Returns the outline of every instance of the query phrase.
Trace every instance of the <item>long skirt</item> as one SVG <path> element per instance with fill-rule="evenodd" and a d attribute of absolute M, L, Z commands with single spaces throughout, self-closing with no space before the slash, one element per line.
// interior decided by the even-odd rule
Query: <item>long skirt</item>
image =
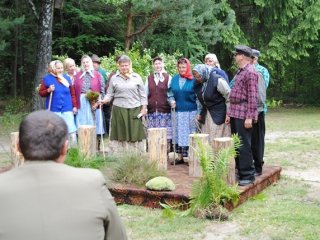
<path fill-rule="evenodd" d="M 140 107 L 129 109 L 120 107 L 113 105 L 111 113 L 110 132 L 110 138 L 109 145 L 110 153 L 122 153 L 127 152 L 146 153 L 146 138 L 144 129 L 144 125 L 142 124 L 142 120 L 137 117 L 140 112 Z"/>
<path fill-rule="evenodd" d="M 148 122 L 147 120 L 148 129 L 149 128 L 166 128 L 167 130 L 167 139 L 172 139 L 172 128 L 171 113 L 164 113 L 154 112 L 156 113 L 151 113 L 147 115 Z"/>
<path fill-rule="evenodd" d="M 224 123 L 219 125 L 215 124 L 209 112 L 208 111 L 205 118 L 205 122 L 202 126 L 201 129 L 201 133 L 208 134 L 209 134 L 209 142 L 212 146 L 213 142 L 214 137 L 215 138 L 224 137 L 230 137 L 231 135 L 231 130 L 230 125 L 228 125 Z"/>
<path fill-rule="evenodd" d="M 67 111 L 69 112 L 53 112 L 58 115 L 62 118 L 63 118 L 67 125 L 68 129 L 68 134 L 73 133 L 77 131 L 77 128 L 75 124 L 75 120 L 74 115 L 72 111 Z"/>
<path fill-rule="evenodd" d="M 98 135 L 103 134 L 105 133 L 103 121 L 103 114 L 101 108 L 96 109 L 93 113 L 90 102 L 86 99 L 86 95 L 81 93 L 80 98 L 80 104 L 81 106 L 76 116 L 76 123 L 78 128 L 82 125 L 87 125 L 96 126 L 96 134 Z"/>
<path fill-rule="evenodd" d="M 182 154 L 183 158 L 188 156 L 189 142 L 189 135 L 193 133 L 196 133 L 197 128 L 196 121 L 197 111 L 191 111 L 189 112 L 176 112 L 172 114 L 172 119 L 174 127 L 173 132 L 173 143 L 176 144 L 176 152 Z"/>
<path fill-rule="evenodd" d="M 111 118 L 110 140 L 133 142 L 140 141 L 146 138 L 144 130 L 144 125 L 142 124 L 142 120 L 137 117 L 139 115 L 141 107 L 131 108 L 124 108 L 113 105 L 112 109 Z"/>

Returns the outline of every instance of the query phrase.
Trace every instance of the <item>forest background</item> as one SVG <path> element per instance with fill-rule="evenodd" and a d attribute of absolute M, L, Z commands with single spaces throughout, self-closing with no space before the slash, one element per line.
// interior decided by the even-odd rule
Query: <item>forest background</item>
<path fill-rule="evenodd" d="M 0 0 L 0 110 L 3 103 L 15 112 L 25 108 L 27 104 L 36 108 L 39 100 L 35 91 L 42 77 L 46 74 L 48 63 L 56 56 L 68 56 L 75 59 L 79 66 L 82 54 L 96 54 L 102 57 L 108 67 L 113 63 L 115 54 L 126 51 L 131 51 L 134 62 L 139 62 L 139 72 L 144 79 L 151 69 L 151 58 L 161 54 L 171 57 L 171 62 L 167 62 L 167 66 L 174 70 L 176 59 L 181 56 L 189 57 L 194 64 L 202 62 L 205 55 L 210 52 L 217 55 L 222 68 L 226 70 L 231 80 L 236 70 L 233 61 L 232 52 L 236 44 L 245 44 L 261 51 L 260 64 L 268 68 L 271 75 L 271 81 L 268 91 L 268 100 L 277 103 L 319 105 L 320 85 L 320 44 L 319 40 L 320 20 L 320 0 L 177 0 L 95 0 Z M 8 106 L 8 99 L 12 102 Z"/>

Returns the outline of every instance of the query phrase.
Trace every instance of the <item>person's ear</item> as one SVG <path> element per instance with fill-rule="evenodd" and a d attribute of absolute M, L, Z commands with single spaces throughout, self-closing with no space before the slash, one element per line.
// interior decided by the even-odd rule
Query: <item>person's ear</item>
<path fill-rule="evenodd" d="M 66 140 L 63 146 L 60 151 L 60 155 L 58 159 L 57 158 L 56 162 L 61 163 L 63 163 L 67 155 L 69 141 L 67 140 Z"/>

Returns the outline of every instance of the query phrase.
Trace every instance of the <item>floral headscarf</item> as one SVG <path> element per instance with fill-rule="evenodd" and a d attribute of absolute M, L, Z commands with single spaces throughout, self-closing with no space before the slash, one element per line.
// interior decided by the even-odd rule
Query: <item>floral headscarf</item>
<path fill-rule="evenodd" d="M 177 66 L 177 68 L 179 64 L 186 64 L 187 66 L 187 68 L 186 73 L 181 75 L 180 73 L 180 75 L 181 77 L 191 80 L 193 79 L 193 76 L 191 72 L 191 66 L 190 61 L 186 58 L 180 58 L 178 61 Z"/>
<path fill-rule="evenodd" d="M 203 64 L 198 64 L 193 68 L 193 72 L 194 71 L 198 72 L 201 77 L 203 81 L 204 82 L 208 81 L 210 76 L 211 71 L 213 67 Z"/>

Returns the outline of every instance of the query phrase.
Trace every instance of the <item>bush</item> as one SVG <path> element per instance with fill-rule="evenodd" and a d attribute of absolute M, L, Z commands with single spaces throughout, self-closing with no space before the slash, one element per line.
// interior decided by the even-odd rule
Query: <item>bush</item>
<path fill-rule="evenodd" d="M 112 179 L 119 182 L 127 183 L 131 184 L 135 184 L 139 186 L 143 186 L 146 182 L 155 177 L 160 176 L 165 176 L 165 172 L 158 169 L 155 162 L 148 161 L 144 155 L 134 154 L 128 152 L 118 156 L 118 160 L 112 167 Z"/>
<path fill-rule="evenodd" d="M 72 148 L 68 150 L 68 153 L 64 163 L 70 166 L 81 168 L 89 168 L 98 169 L 102 168 L 105 164 L 105 160 L 100 156 L 94 157 L 87 159 L 86 159 L 80 154 L 78 149 L 76 148 Z"/>
<path fill-rule="evenodd" d="M 6 103 L 4 108 L 4 112 L 8 114 L 16 114 L 24 112 L 29 112 L 31 109 L 31 101 L 24 97 L 18 97 L 9 100 Z"/>

